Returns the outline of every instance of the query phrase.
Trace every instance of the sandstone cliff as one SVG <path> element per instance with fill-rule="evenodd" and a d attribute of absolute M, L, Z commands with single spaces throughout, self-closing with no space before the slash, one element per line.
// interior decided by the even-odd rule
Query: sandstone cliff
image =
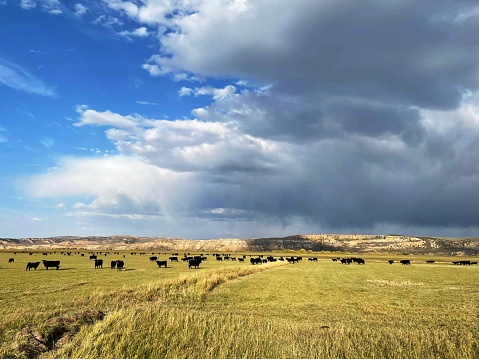
<path fill-rule="evenodd" d="M 325 234 L 313 234 L 309 235 L 298 235 L 278 238 L 230 239 L 216 239 L 194 240 L 179 238 L 149 237 L 121 236 L 99 237 L 95 236 L 85 237 L 66 236 L 45 238 L 23 238 L 19 239 L 9 238 L 0 239 L 0 249 L 45 249 L 54 248 L 97 249 L 126 250 L 187 251 L 191 252 L 216 251 L 234 252 L 239 251 L 270 251 L 293 250 L 332 251 L 344 251 L 361 253 L 368 252 L 394 252 L 424 254 L 475 255 L 479 254 L 479 238 L 442 238 L 393 235 L 326 234 Z"/>

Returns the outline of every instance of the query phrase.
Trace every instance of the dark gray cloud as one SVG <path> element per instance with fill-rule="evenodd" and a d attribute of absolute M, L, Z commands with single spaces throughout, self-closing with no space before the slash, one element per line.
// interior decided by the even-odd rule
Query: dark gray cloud
<path fill-rule="evenodd" d="M 171 33 L 162 39 L 163 49 L 171 56 L 155 59 L 166 71 L 180 68 L 204 75 L 242 77 L 266 83 L 273 83 L 285 94 L 306 94 L 317 92 L 328 95 L 360 97 L 398 104 L 435 108 L 451 108 L 457 106 L 464 89 L 475 90 L 478 86 L 478 64 L 475 60 L 479 54 L 479 44 L 476 39 L 479 28 L 479 17 L 474 12 L 478 5 L 472 2 L 454 2 L 440 0 L 420 2 L 405 1 L 381 2 L 377 1 L 361 2 L 340 1 L 330 2 L 305 1 L 288 9 L 290 13 L 286 16 L 284 6 L 278 6 L 278 10 L 271 9 L 269 3 L 259 1 L 252 5 L 254 10 L 237 16 L 237 21 L 223 22 L 200 6 L 195 17 L 196 29 L 184 18 L 178 21 L 179 27 L 185 29 L 181 34 Z M 217 32 L 213 25 L 221 26 L 223 31 Z"/>

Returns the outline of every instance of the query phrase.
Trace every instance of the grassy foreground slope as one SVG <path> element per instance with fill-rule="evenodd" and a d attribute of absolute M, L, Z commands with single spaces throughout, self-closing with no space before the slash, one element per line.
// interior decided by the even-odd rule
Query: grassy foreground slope
<path fill-rule="evenodd" d="M 84 327 L 71 343 L 50 357 L 57 358 L 83 358 L 97 356 L 104 358 L 433 358 L 479 358 L 478 318 L 479 308 L 478 268 L 474 267 L 456 267 L 449 264 L 435 265 L 390 266 L 385 263 L 369 263 L 365 266 L 345 266 L 325 260 L 318 263 L 303 262 L 295 265 L 278 266 L 247 277 L 232 276 L 208 295 L 212 286 L 183 283 L 185 295 L 124 306 L 93 326 Z M 211 274 L 198 274 L 198 282 L 207 281 Z"/>

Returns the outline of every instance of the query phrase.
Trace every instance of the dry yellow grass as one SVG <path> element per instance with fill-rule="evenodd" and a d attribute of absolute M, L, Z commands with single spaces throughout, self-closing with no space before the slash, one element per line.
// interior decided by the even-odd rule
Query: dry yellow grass
<path fill-rule="evenodd" d="M 317 264 L 305 261 L 292 265 L 282 262 L 255 267 L 249 264 L 209 262 L 204 269 L 197 271 L 178 267 L 163 278 L 152 279 L 155 274 L 166 273 L 139 261 L 134 272 L 120 274 L 110 285 L 84 292 L 69 302 L 62 297 L 63 309 L 54 311 L 52 304 L 39 301 L 28 310 L 47 309 L 46 315 L 37 313 L 26 321 L 25 315 L 2 307 L 8 321 L 3 322 L 1 356 L 7 358 L 28 358 L 20 349 L 32 341 L 31 335 L 23 331 L 27 322 L 42 334 L 70 326 L 72 337 L 64 336 L 57 345 L 57 350 L 44 353 L 43 358 L 226 358 L 479 358 L 478 318 L 479 308 L 479 267 L 452 266 L 446 257 L 440 264 L 426 265 L 419 259 L 410 266 L 388 265 L 382 257 L 371 257 L 364 266 L 355 265 L 345 266 L 322 258 Z M 136 277 L 139 283 L 120 284 L 125 275 L 143 275 L 147 280 Z M 78 289 L 70 282 L 64 291 L 79 294 Z M 80 275 L 69 280 L 86 281 Z M 44 294 L 50 299 L 58 292 Z M 41 276 L 58 274 L 42 272 Z M 104 319 L 99 318 L 99 313 L 105 313 Z"/>

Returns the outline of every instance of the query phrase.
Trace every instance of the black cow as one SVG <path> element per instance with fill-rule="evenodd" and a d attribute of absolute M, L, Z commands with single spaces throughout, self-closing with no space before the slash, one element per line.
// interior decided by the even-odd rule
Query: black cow
<path fill-rule="evenodd" d="M 118 261 L 114 260 L 112 260 L 110 265 L 111 267 L 111 269 L 115 269 Z"/>
<path fill-rule="evenodd" d="M 25 269 L 30 271 L 31 267 L 32 268 L 36 270 L 40 263 L 41 262 L 28 262 L 26 267 L 27 268 Z"/>
<path fill-rule="evenodd" d="M 312 258 L 308 258 L 308 261 L 314 262 L 313 261 L 317 262 L 318 261 L 317 257 L 310 257 Z"/>
<path fill-rule="evenodd" d="M 224 259 L 222 257 L 218 256 L 216 258 L 217 261 L 221 261 Z"/>
<path fill-rule="evenodd" d="M 45 267 L 47 271 L 51 266 L 52 268 L 54 267 L 58 270 L 60 266 L 60 262 L 59 260 L 55 261 L 51 261 L 43 260 L 43 264 Z"/>
<path fill-rule="evenodd" d="M 252 265 L 261 264 L 262 264 L 262 259 L 260 258 L 250 258 L 250 261 Z"/>
<path fill-rule="evenodd" d="M 291 257 L 287 257 L 286 259 L 289 263 L 293 264 L 298 262 L 299 260 L 299 258 Z"/>
<path fill-rule="evenodd" d="M 238 258 L 239 263 L 240 262 L 244 262 L 244 258 Z"/>
<path fill-rule="evenodd" d="M 365 264 L 365 260 L 361 258 L 356 258 L 355 261 L 357 264 Z"/>
<path fill-rule="evenodd" d="M 149 259 L 151 261 L 157 261 L 158 257 L 156 256 L 150 256 Z"/>
<path fill-rule="evenodd" d="M 14 263 L 14 258 L 9 258 L 8 263 Z"/>
<path fill-rule="evenodd" d="M 394 260 L 390 260 L 387 262 L 391 265 L 394 264 Z"/>
<path fill-rule="evenodd" d="M 167 263 L 166 259 L 165 261 L 158 261 L 157 259 L 156 263 L 157 263 L 159 268 L 161 268 L 163 265 L 166 269 L 167 267 Z"/>
<path fill-rule="evenodd" d="M 435 261 L 433 260 L 427 260 L 426 263 L 431 264 L 435 263 Z"/>
<path fill-rule="evenodd" d="M 97 259 L 97 256 L 93 254 L 94 255 L 90 255 L 89 259 L 92 260 L 92 259 L 95 260 Z"/>
<path fill-rule="evenodd" d="M 188 268 L 191 269 L 193 267 L 197 269 L 199 269 L 199 265 L 201 264 L 201 260 L 196 259 L 192 259 L 188 261 Z"/>
<path fill-rule="evenodd" d="M 471 262 L 468 260 L 462 260 L 460 261 L 459 261 L 451 262 L 456 265 L 471 265 Z"/>
<path fill-rule="evenodd" d="M 170 259 L 169 260 L 172 262 L 178 262 L 178 257 L 176 256 L 172 256 L 168 258 Z"/>
<path fill-rule="evenodd" d="M 341 264 L 346 264 L 348 265 L 352 263 L 352 259 L 350 258 L 344 258 L 340 259 Z"/>
<path fill-rule="evenodd" d="M 102 268 L 103 263 L 103 259 L 95 259 L 95 269 L 99 269 Z"/>
<path fill-rule="evenodd" d="M 119 260 L 116 262 L 116 266 L 118 270 L 122 270 L 124 267 L 124 262 L 123 260 Z"/>
<path fill-rule="evenodd" d="M 403 265 L 410 265 L 410 260 L 400 260 L 400 263 Z"/>

